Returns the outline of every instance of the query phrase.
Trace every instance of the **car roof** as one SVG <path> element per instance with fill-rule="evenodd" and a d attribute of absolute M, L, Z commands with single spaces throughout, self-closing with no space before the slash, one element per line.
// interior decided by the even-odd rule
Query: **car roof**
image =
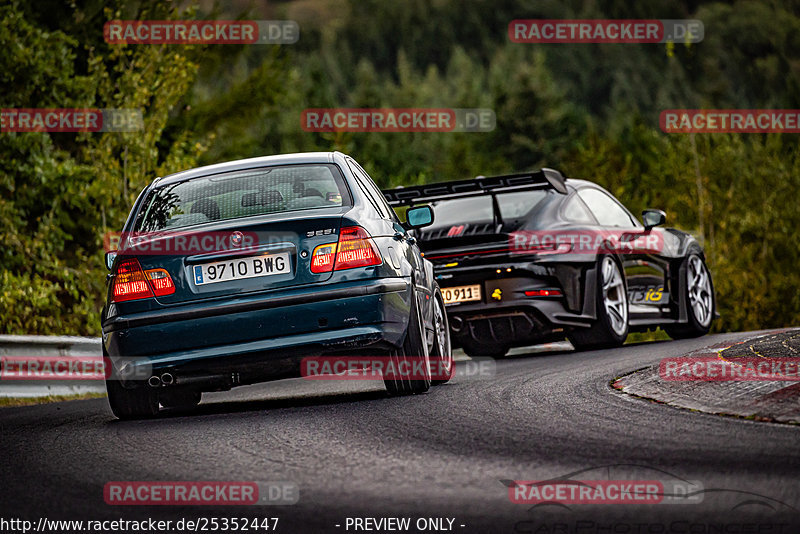
<path fill-rule="evenodd" d="M 333 163 L 338 159 L 344 162 L 345 155 L 340 152 L 308 152 L 257 157 L 224 162 L 195 168 L 172 174 L 162 178 L 158 178 L 153 182 L 152 186 L 161 186 L 200 177 L 227 172 L 276 165 L 307 164 L 326 164 Z"/>

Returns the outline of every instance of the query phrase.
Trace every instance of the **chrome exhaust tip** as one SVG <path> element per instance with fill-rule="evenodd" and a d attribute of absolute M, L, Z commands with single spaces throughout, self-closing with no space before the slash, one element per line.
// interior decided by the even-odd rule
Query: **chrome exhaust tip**
<path fill-rule="evenodd" d="M 161 376 L 160 380 L 162 384 L 166 386 L 171 385 L 174 383 L 174 378 L 172 374 L 170 373 L 163 373 Z"/>
<path fill-rule="evenodd" d="M 159 387 L 161 384 L 161 380 L 158 376 L 154 375 L 148 379 L 148 384 L 152 387 Z"/>
<path fill-rule="evenodd" d="M 455 316 L 450 318 L 449 319 L 449 325 L 451 329 L 455 332 L 461 331 L 464 325 L 464 321 L 461 317 Z"/>

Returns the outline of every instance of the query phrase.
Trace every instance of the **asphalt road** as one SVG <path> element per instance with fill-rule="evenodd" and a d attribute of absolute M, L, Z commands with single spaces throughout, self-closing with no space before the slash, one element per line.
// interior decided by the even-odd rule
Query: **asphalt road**
<path fill-rule="evenodd" d="M 607 351 L 534 353 L 497 361 L 495 377 L 458 377 L 422 396 L 390 399 L 376 382 L 282 381 L 208 395 L 193 415 L 166 415 L 150 421 L 121 422 L 114 419 L 104 399 L 0 409 L 0 518 L 97 519 L 278 517 L 277 532 L 374 532 L 386 530 L 355 530 L 346 518 L 409 517 L 413 526 L 419 518 L 451 518 L 453 532 L 725 532 L 800 532 L 800 427 L 698 414 L 632 398 L 611 389 L 608 382 L 620 375 L 703 346 L 744 338 L 746 334 L 726 334 L 692 340 L 638 344 Z M 289 506 L 232 507 L 112 506 L 104 502 L 103 489 L 108 481 L 190 481 L 292 481 L 300 487 L 299 502 Z M 689 481 L 700 490 L 689 504 L 520 504 L 511 502 L 505 480 L 539 481 L 569 475 L 578 480 L 634 480 Z"/>

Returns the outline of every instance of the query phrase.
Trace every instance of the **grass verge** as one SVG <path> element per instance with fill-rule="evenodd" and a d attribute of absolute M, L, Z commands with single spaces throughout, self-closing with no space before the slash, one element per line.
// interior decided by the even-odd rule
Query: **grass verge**
<path fill-rule="evenodd" d="M 106 393 L 84 393 L 86 394 L 64 395 L 57 395 L 38 397 L 18 397 L 0 398 L 0 407 L 15 407 L 67 401 L 74 400 L 79 400 L 97 398 L 102 398 L 106 397 Z"/>

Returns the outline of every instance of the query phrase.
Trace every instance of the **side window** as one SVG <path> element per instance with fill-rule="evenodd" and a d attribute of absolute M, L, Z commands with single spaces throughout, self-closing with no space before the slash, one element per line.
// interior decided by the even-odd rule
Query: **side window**
<path fill-rule="evenodd" d="M 381 211 L 374 199 L 372 194 L 367 187 L 359 173 L 350 162 L 348 164 L 354 176 L 359 189 L 366 198 L 375 211 L 378 215 L 383 216 Z"/>
<path fill-rule="evenodd" d="M 592 224 L 595 222 L 583 201 L 579 198 L 577 194 L 573 194 L 567 201 L 563 213 L 565 218 L 571 222 L 588 223 Z"/>
<path fill-rule="evenodd" d="M 378 188 L 376 184 L 366 172 L 359 164 L 355 163 L 355 165 L 363 174 L 366 178 L 367 182 L 374 192 L 377 197 L 377 202 L 383 207 L 383 211 L 387 214 L 387 219 L 397 222 L 399 221 L 395 212 L 388 203 L 382 191 Z"/>
<path fill-rule="evenodd" d="M 361 167 L 353 161 L 349 161 L 348 163 L 360 186 L 381 217 L 389 220 L 393 220 L 394 213 L 387 204 L 383 195 L 371 179 Z"/>
<path fill-rule="evenodd" d="M 591 188 L 584 188 L 577 193 L 586 204 L 600 224 L 604 226 L 608 226 L 628 228 L 637 228 L 637 224 L 620 204 L 607 194 L 602 191 Z"/>

